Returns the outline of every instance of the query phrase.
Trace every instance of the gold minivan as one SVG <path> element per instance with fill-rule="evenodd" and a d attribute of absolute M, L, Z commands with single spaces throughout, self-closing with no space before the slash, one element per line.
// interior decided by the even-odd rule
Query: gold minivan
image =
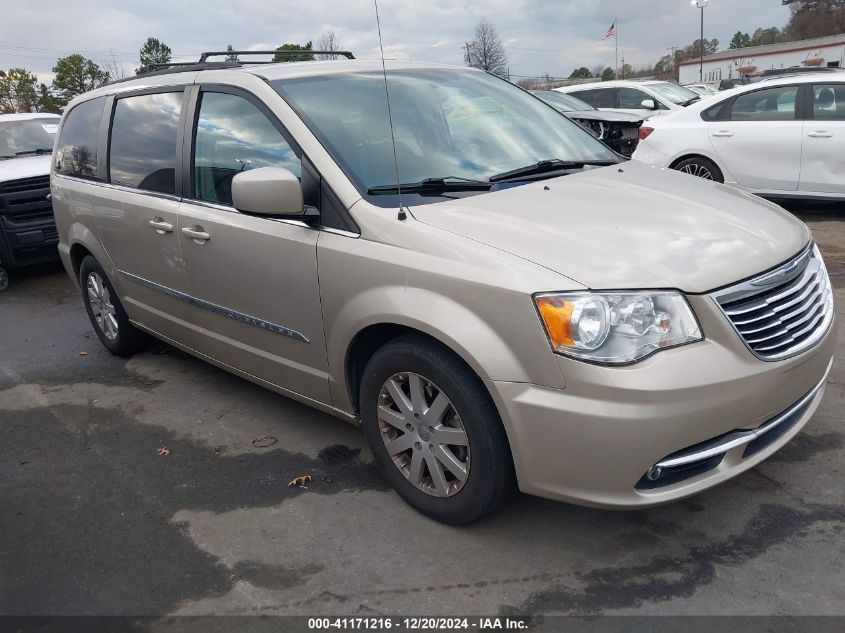
<path fill-rule="evenodd" d="M 385 476 L 405 500 L 426 515 L 448 523 L 468 523 L 495 509 L 512 489 L 563 501 L 607 508 L 642 508 L 687 497 L 737 475 L 776 452 L 808 422 L 821 400 L 835 345 L 833 295 L 825 266 L 806 226 L 776 206 L 731 188 L 624 160 L 542 101 L 500 78 L 473 69 L 415 63 L 346 60 L 251 66 L 236 64 L 186 66 L 107 86 L 74 99 L 63 116 L 55 151 L 51 185 L 63 264 L 79 285 L 87 312 L 103 345 L 116 355 L 132 354 L 144 332 L 270 389 L 361 426 Z"/>

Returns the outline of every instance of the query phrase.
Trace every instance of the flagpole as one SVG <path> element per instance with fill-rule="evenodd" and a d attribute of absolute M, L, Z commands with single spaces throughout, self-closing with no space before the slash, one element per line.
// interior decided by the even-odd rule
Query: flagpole
<path fill-rule="evenodd" d="M 615 78 L 619 80 L 619 65 L 618 42 L 618 33 L 619 31 L 618 18 L 614 17 L 614 22 L 616 55 L 615 64 L 616 65 Z"/>

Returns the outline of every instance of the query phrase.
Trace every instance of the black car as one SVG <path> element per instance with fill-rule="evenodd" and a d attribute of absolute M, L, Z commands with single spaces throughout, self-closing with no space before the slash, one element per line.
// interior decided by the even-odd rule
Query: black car
<path fill-rule="evenodd" d="M 630 157 L 634 151 L 639 140 L 639 129 L 643 123 L 643 118 L 633 114 L 598 110 L 592 106 L 570 95 L 551 90 L 539 90 L 532 93 L 593 134 L 617 153 Z"/>

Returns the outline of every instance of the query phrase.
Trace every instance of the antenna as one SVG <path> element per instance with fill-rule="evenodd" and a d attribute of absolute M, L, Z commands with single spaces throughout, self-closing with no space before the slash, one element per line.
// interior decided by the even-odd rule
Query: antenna
<path fill-rule="evenodd" d="M 399 206 L 398 219 L 404 221 L 407 217 L 403 203 L 398 161 L 396 149 L 396 144 L 393 124 L 388 85 L 382 38 L 378 7 L 378 1 L 374 0 L 380 49 L 385 91 L 387 103 L 390 130 L 397 184 L 397 188 L 399 200 Z"/>

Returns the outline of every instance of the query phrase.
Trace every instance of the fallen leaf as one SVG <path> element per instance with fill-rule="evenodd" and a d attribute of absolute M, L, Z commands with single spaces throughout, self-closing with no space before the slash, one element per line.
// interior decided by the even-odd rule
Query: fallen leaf
<path fill-rule="evenodd" d="M 268 447 L 273 445 L 277 443 L 277 438 L 270 436 L 264 436 L 256 439 L 252 442 L 255 447 L 262 448 Z"/>
<path fill-rule="evenodd" d="M 171 454 L 171 449 L 167 447 L 162 447 L 158 449 L 156 454 L 160 456 L 166 456 Z"/>
<path fill-rule="evenodd" d="M 295 487 L 307 489 L 309 487 L 306 485 L 312 481 L 311 475 L 304 475 L 295 478 L 289 483 L 288 487 Z"/>

